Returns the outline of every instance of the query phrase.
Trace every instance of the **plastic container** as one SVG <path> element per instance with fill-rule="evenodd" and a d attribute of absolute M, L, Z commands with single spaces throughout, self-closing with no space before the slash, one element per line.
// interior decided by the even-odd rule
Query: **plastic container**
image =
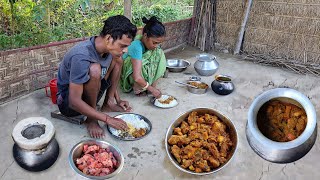
<path fill-rule="evenodd" d="M 48 85 L 45 86 L 46 94 L 46 96 L 51 97 L 52 103 L 56 104 L 57 102 L 57 97 L 56 95 L 58 90 L 57 85 L 57 78 L 53 78 L 55 79 L 51 79 L 48 84 Z M 50 88 L 50 95 L 48 95 L 48 88 Z"/>

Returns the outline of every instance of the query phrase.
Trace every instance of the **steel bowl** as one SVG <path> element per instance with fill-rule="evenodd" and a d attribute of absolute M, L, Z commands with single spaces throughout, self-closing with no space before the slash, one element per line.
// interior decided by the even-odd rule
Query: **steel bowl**
<path fill-rule="evenodd" d="M 197 108 L 188 111 L 179 116 L 177 119 L 172 122 L 167 131 L 165 139 L 165 146 L 167 154 L 170 160 L 173 164 L 176 167 L 180 170 L 186 173 L 196 175 L 205 175 L 214 173 L 226 167 L 230 162 L 234 156 L 237 149 L 238 143 L 238 134 L 236 128 L 232 122 L 229 118 L 218 111 L 213 109 L 207 108 Z M 203 114 L 207 113 L 208 114 L 215 115 L 222 121 L 226 124 L 229 129 L 230 135 L 231 135 L 231 139 L 234 145 L 232 150 L 231 151 L 231 155 L 227 162 L 216 169 L 212 170 L 213 171 L 207 172 L 197 173 L 187 169 L 182 168 L 170 151 L 170 146 L 168 143 L 169 138 L 170 138 L 173 133 L 174 128 L 175 128 L 181 124 L 181 122 L 185 120 L 192 111 L 195 111 L 199 113 L 199 114 Z"/>
<path fill-rule="evenodd" d="M 96 179 L 100 180 L 103 179 L 107 179 L 115 176 L 120 173 L 124 165 L 124 157 L 122 153 L 119 148 L 114 145 L 113 145 L 106 141 L 94 139 L 88 139 L 80 142 L 75 145 L 74 145 L 69 154 L 69 163 L 72 169 L 78 174 L 83 177 L 90 179 Z M 80 157 L 82 153 L 83 149 L 83 148 L 85 144 L 92 145 L 98 145 L 103 148 L 108 148 L 112 152 L 118 163 L 118 166 L 116 170 L 110 174 L 109 174 L 105 176 L 95 176 L 87 175 L 82 172 L 76 167 L 75 163 L 76 159 Z"/>
<path fill-rule="evenodd" d="M 187 67 L 189 67 L 191 63 L 189 61 L 182 59 L 167 59 L 167 66 L 166 64 L 167 69 L 171 72 L 180 72 L 184 71 Z"/>
<path fill-rule="evenodd" d="M 201 81 L 201 77 L 197 76 L 192 76 L 188 78 L 190 79 L 188 80 L 193 81 Z"/>
<path fill-rule="evenodd" d="M 187 86 L 188 91 L 194 94 L 205 94 L 207 91 L 209 86 L 208 85 L 207 83 L 207 88 L 203 89 L 199 88 L 194 88 L 190 86 Z M 197 81 L 190 81 L 188 82 L 194 82 L 203 83 L 205 82 Z"/>
<path fill-rule="evenodd" d="M 256 154 L 268 161 L 276 163 L 288 163 L 293 162 L 301 158 L 308 153 L 313 146 L 315 142 L 317 134 L 317 126 L 316 113 L 315 109 L 310 101 L 306 96 L 299 92 L 293 89 L 287 88 L 278 88 L 270 90 L 263 93 L 256 98 L 251 105 L 248 112 L 248 119 L 246 129 L 246 134 L 249 144 Z M 276 142 L 269 139 L 262 134 L 258 127 L 257 120 L 257 115 L 260 108 L 270 100 L 277 100 L 293 104 L 298 106 L 304 109 L 307 115 L 307 124 L 305 129 L 301 135 L 297 138 L 291 141 L 287 142 Z"/>

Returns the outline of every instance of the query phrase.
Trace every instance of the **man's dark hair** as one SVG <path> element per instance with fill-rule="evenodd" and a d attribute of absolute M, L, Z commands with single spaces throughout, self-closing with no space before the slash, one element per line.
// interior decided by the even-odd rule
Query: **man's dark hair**
<path fill-rule="evenodd" d="M 136 35 L 137 30 L 136 26 L 131 23 L 129 19 L 122 15 L 115 15 L 117 16 L 112 16 L 108 18 L 108 19 L 104 21 L 104 26 L 101 32 L 100 31 L 100 36 L 104 37 L 105 36 L 108 34 L 110 34 L 114 41 L 118 39 L 121 39 L 123 35 L 127 35 L 129 39 L 130 38 L 133 39 Z"/>
<path fill-rule="evenodd" d="M 159 21 L 158 20 L 155 16 L 153 16 L 148 20 L 147 18 L 143 17 L 142 19 L 143 23 L 145 23 L 146 24 L 143 29 L 143 34 L 146 33 L 147 35 L 147 37 L 161 37 L 165 35 L 166 33 L 165 26 Z"/>

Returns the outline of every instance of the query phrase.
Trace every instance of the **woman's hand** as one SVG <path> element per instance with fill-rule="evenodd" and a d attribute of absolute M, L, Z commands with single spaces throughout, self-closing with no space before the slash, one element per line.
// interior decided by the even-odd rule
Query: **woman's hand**
<path fill-rule="evenodd" d="M 106 123 L 110 126 L 116 129 L 123 130 L 129 129 L 128 128 L 128 127 L 125 121 L 121 120 L 123 119 L 115 118 L 107 116 L 106 119 Z"/>
<path fill-rule="evenodd" d="M 154 97 L 157 98 L 157 99 L 161 97 L 162 95 L 160 90 L 153 87 L 152 88 L 151 92 Z"/>
<path fill-rule="evenodd" d="M 117 102 L 120 107 L 126 112 L 130 112 L 132 109 L 130 106 L 128 101 L 120 100 Z"/>

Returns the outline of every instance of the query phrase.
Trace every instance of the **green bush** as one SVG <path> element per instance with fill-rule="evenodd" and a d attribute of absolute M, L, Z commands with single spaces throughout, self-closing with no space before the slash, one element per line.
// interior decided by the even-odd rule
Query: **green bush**
<path fill-rule="evenodd" d="M 103 25 L 104 20 L 111 16 L 119 14 L 123 14 L 123 1 L 117 0 L 114 1 L 108 0 L 36 0 L 0 0 L 0 26 L 5 27 L 0 29 L 0 50 L 19 48 L 43 44 L 58 41 L 82 37 L 86 37 L 99 34 Z M 145 1 L 133 0 L 132 10 L 133 12 L 133 23 L 139 27 L 143 26 L 142 17 L 146 17 L 157 16 L 163 22 L 167 22 L 186 18 L 191 16 L 191 12 L 187 13 L 183 13 L 183 6 L 188 5 L 188 1 L 183 2 L 172 5 L 166 5 L 173 2 L 165 1 L 157 1 L 149 0 Z M 12 10 L 9 2 L 12 2 L 13 8 Z"/>

